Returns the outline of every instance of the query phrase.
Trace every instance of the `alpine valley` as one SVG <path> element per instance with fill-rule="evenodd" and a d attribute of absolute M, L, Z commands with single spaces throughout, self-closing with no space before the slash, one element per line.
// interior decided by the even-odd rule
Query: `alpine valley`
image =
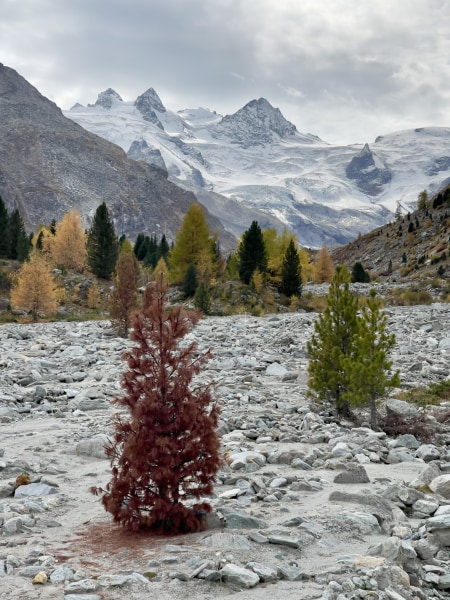
<path fill-rule="evenodd" d="M 28 231 L 59 218 L 68 210 L 77 209 L 88 227 L 97 207 L 105 201 L 115 222 L 117 231 L 134 239 L 139 232 L 150 234 L 165 233 L 169 241 L 173 239 L 190 204 L 196 199 L 204 206 L 211 229 L 218 233 L 222 249 L 226 251 L 236 246 L 237 239 L 256 219 L 262 228 L 290 229 L 296 234 L 301 245 L 313 248 L 343 244 L 390 221 L 398 207 L 405 213 L 416 207 L 418 194 L 425 188 L 431 195 L 450 181 L 450 128 L 426 127 L 384 135 L 372 142 L 343 146 L 331 145 L 311 134 L 303 134 L 264 98 L 251 101 L 234 114 L 223 116 L 205 108 L 187 109 L 176 112 L 167 109 L 152 87 L 134 101 L 124 101 L 112 88 L 100 93 L 95 104 L 84 107 L 78 104 L 64 113 L 13 69 L 0 64 L 0 194 L 8 210 L 19 208 Z"/>

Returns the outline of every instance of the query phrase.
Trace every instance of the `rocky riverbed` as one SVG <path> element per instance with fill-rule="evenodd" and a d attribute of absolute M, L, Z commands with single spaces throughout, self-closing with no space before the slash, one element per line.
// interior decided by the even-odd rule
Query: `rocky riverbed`
<path fill-rule="evenodd" d="M 384 434 L 343 422 L 336 424 L 307 398 L 307 366 L 306 343 L 312 332 L 315 314 L 294 313 L 254 318 L 245 316 L 203 319 L 191 334 L 202 350 L 211 347 L 214 355 L 199 379 L 216 382 L 216 396 L 222 404 L 220 430 L 224 460 L 211 501 L 214 511 L 208 531 L 170 538 L 128 534 L 112 524 L 97 498 L 89 494 L 89 486 L 106 484 L 111 470 L 102 452 L 115 409 L 110 400 L 120 392 L 121 354 L 130 342 L 114 336 L 107 322 L 2 325 L 0 331 L 0 599 L 63 598 L 67 600 L 163 599 L 235 597 L 249 599 L 320 598 L 335 600 L 358 598 L 401 600 L 450 597 L 450 449 L 450 435 L 441 435 L 435 444 L 424 444 L 409 434 L 392 440 Z M 389 327 L 398 340 L 393 357 L 404 387 L 415 387 L 450 377 L 450 304 L 435 304 L 430 306 L 388 308 Z M 393 414 L 411 409 L 392 398 L 385 405 Z M 16 488 L 16 478 L 27 474 L 30 481 Z"/>

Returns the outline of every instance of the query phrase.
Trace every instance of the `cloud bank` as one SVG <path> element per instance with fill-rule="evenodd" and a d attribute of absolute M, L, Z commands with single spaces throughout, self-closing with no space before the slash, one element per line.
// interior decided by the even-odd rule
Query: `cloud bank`
<path fill-rule="evenodd" d="M 149 87 L 153 87 L 167 107 L 173 110 L 204 106 L 223 114 L 233 113 L 253 98 L 265 97 L 303 132 L 310 132 L 332 143 L 370 142 L 377 136 L 396 130 L 430 125 L 450 126 L 450 12 L 447 0 L 378 0 L 371 2 L 348 0 L 166 0 L 57 0 L 3 0 L 0 9 L 0 31 L 3 53 L 0 60 L 17 71 L 64 110 L 76 103 L 93 103 L 100 91 L 112 86 L 125 100 L 134 99 Z"/>

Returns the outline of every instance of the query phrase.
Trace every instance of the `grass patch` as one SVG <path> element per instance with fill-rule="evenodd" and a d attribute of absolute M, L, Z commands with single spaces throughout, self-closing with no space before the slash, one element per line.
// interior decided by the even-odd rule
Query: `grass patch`
<path fill-rule="evenodd" d="M 18 318 L 9 311 L 3 311 L 5 312 L 0 312 L 0 324 L 14 323 L 18 323 Z"/>
<path fill-rule="evenodd" d="M 95 311 L 88 311 L 84 312 L 79 312 L 75 314 L 57 314 L 53 316 L 42 320 L 57 321 L 73 322 L 94 321 L 107 320 L 110 316 L 106 316 L 103 312 Z"/>
<path fill-rule="evenodd" d="M 410 390 L 400 392 L 396 397 L 401 400 L 411 403 L 417 406 L 423 407 L 432 405 L 436 406 L 446 401 L 450 401 L 450 380 L 443 380 L 437 383 L 433 383 L 429 386 L 425 388 L 414 388 Z"/>
<path fill-rule="evenodd" d="M 391 294 L 389 297 L 389 303 L 395 306 L 404 306 L 425 305 L 429 305 L 433 303 L 433 299 L 430 293 L 426 290 L 414 289 L 400 290 L 397 288 L 393 288 Z"/>

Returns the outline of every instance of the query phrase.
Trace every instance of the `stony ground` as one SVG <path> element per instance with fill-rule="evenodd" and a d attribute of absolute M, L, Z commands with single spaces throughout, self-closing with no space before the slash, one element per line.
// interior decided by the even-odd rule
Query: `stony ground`
<path fill-rule="evenodd" d="M 450 457 L 445 434 L 433 444 L 424 444 L 410 435 L 393 440 L 364 427 L 354 428 L 348 423 L 335 424 L 306 397 L 307 363 L 305 344 L 312 331 L 314 314 L 297 313 L 277 316 L 210 318 L 203 320 L 192 334 L 202 348 L 211 347 L 215 356 L 201 376 L 202 381 L 216 381 L 216 395 L 223 406 L 220 427 L 224 465 L 219 474 L 212 503 L 216 519 L 205 532 L 171 538 L 131 535 L 114 526 L 88 487 L 107 483 L 111 469 L 101 449 L 110 430 L 111 399 L 120 392 L 121 355 L 128 342 L 114 337 L 106 322 L 5 325 L 0 328 L 0 599 L 62 598 L 69 600 L 218 598 L 230 596 L 248 599 L 313 599 L 378 598 L 382 599 L 447 598 L 450 587 Z M 406 388 L 450 377 L 450 305 L 436 304 L 426 307 L 388 309 L 389 326 L 398 339 L 393 358 Z M 386 408 L 394 414 L 409 410 L 404 404 L 389 399 Z M 31 482 L 14 489 L 17 476 L 28 473 Z"/>

